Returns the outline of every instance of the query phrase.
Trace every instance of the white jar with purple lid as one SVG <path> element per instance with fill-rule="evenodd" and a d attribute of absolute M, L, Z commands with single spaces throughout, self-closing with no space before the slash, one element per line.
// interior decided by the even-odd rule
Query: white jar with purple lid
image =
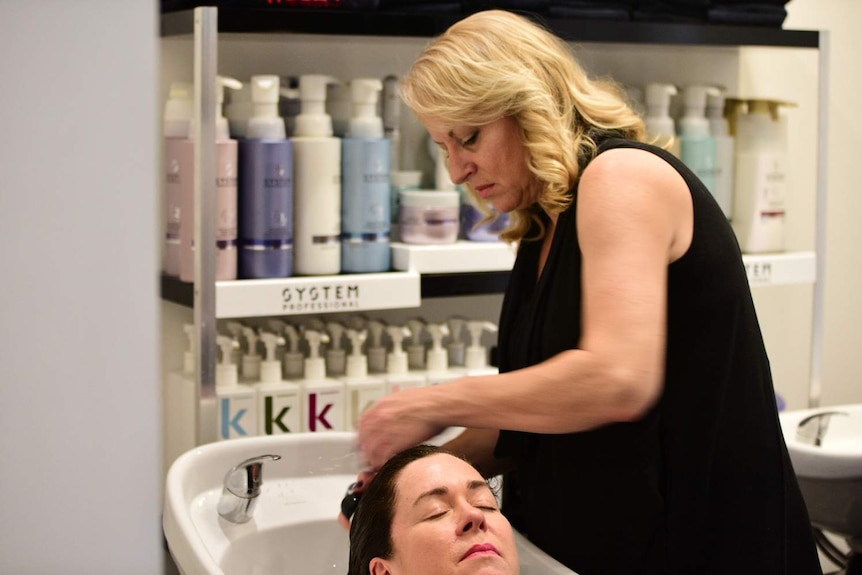
<path fill-rule="evenodd" d="M 453 243 L 457 241 L 459 233 L 460 197 L 458 191 L 425 190 L 408 190 L 400 192 L 399 225 L 400 240 L 405 243 L 418 244 L 436 244 Z"/>

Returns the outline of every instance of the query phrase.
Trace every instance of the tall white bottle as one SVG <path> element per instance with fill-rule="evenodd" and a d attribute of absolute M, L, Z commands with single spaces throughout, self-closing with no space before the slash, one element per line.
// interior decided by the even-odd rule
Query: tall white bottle
<path fill-rule="evenodd" d="M 302 111 L 296 118 L 293 138 L 294 164 L 294 273 L 298 275 L 326 275 L 339 274 L 341 267 L 341 141 L 333 135 L 332 119 L 325 112 L 326 86 L 334 81 L 332 77 L 321 75 L 302 75 L 300 79 L 300 96 L 302 103 Z"/>
<path fill-rule="evenodd" d="M 223 440 L 256 435 L 257 428 L 257 406 L 255 388 L 239 383 L 237 366 L 231 362 L 233 348 L 238 345 L 235 339 L 222 335 L 217 335 L 217 344 L 221 350 L 221 358 L 216 367 L 216 410 L 217 440 Z"/>
<path fill-rule="evenodd" d="M 737 147 L 735 189 L 732 224 L 742 251 L 748 253 L 776 252 L 784 250 L 785 230 L 787 171 L 787 132 L 786 117 L 780 113 L 780 107 L 788 104 L 780 101 L 751 99 L 747 101 L 748 111 L 736 118 L 736 141 Z"/>
<path fill-rule="evenodd" d="M 463 376 L 459 371 L 449 369 L 448 356 L 448 351 L 442 344 L 444 338 L 450 334 L 446 324 L 429 324 L 425 328 L 431 338 L 431 347 L 427 350 L 426 359 L 426 373 L 427 385 L 431 386 L 453 380 Z"/>
<path fill-rule="evenodd" d="M 369 334 L 369 338 L 366 350 L 366 355 L 368 359 L 368 370 L 370 373 L 381 374 L 386 371 L 386 359 L 387 351 L 383 343 L 383 337 L 385 326 L 381 321 L 375 320 L 368 321 L 367 327 Z"/>
<path fill-rule="evenodd" d="M 285 338 L 272 333 L 264 332 L 259 336 L 266 350 L 265 359 L 261 362 L 260 381 L 255 387 L 257 397 L 258 435 L 277 435 L 297 432 L 302 429 L 301 404 L 301 389 L 300 385 L 282 380 L 282 364 L 277 358 L 277 346 L 285 344 Z"/>
<path fill-rule="evenodd" d="M 390 253 L 390 201 L 391 143 L 384 136 L 383 123 L 377 112 L 378 99 L 383 86 L 382 82 L 375 78 L 356 78 L 350 84 L 353 106 L 353 116 L 350 121 L 347 136 L 342 141 L 342 257 L 341 272 L 346 273 L 369 273 L 389 271 L 391 262 Z"/>
<path fill-rule="evenodd" d="M 489 365 L 488 360 L 488 349 L 481 344 L 482 336 L 484 332 L 495 333 L 498 331 L 498 327 L 493 323 L 486 321 L 469 321 L 467 324 L 467 329 L 470 335 L 471 342 L 466 351 L 465 372 L 466 376 L 489 375 L 498 374 L 498 369 Z"/>
<path fill-rule="evenodd" d="M 698 177 L 704 184 L 711 194 L 715 196 L 717 166 L 716 140 L 710 135 L 709 122 L 706 117 L 707 96 L 719 92 L 715 87 L 702 85 L 691 85 L 685 87 L 683 92 L 684 104 L 684 113 L 678 124 L 680 137 L 681 151 L 681 159 Z"/>
<path fill-rule="evenodd" d="M 384 78 L 381 105 L 381 113 L 385 138 L 389 140 L 391 149 L 390 162 L 392 172 L 400 172 L 400 154 L 401 140 L 400 127 L 401 101 L 399 92 L 400 88 L 400 79 L 393 75 L 389 75 Z"/>
<path fill-rule="evenodd" d="M 423 387 L 428 383 L 424 375 L 410 371 L 408 365 L 408 356 L 403 347 L 403 339 L 409 335 L 409 330 L 402 326 L 387 326 L 386 331 L 392 341 L 392 349 L 387 358 L 387 373 L 384 377 L 387 393 L 395 393 L 405 389 Z"/>
<path fill-rule="evenodd" d="M 310 432 L 344 431 L 345 411 L 344 384 L 340 381 L 326 377 L 326 368 L 324 358 L 320 356 L 320 346 L 326 335 L 314 330 L 307 330 L 304 335 L 309 347 L 309 355 L 306 359 L 304 369 L 305 377 L 302 381 L 302 403 L 303 431 Z"/>
<path fill-rule="evenodd" d="M 164 426 L 163 437 L 165 470 L 181 454 L 195 447 L 197 440 L 197 427 L 195 403 L 197 395 L 195 391 L 194 355 L 195 351 L 194 340 L 194 324 L 184 324 L 184 332 L 188 340 L 188 346 L 183 355 L 183 366 L 181 370 L 169 373 L 165 381 L 164 398 Z"/>
<path fill-rule="evenodd" d="M 677 94 L 677 88 L 671 84 L 654 82 L 646 84 L 645 91 L 645 127 L 648 137 L 658 146 L 666 149 L 679 158 L 681 154 L 679 140 L 676 136 L 676 125 L 670 114 L 670 107 L 671 97 Z"/>
<path fill-rule="evenodd" d="M 735 171 L 735 140 L 730 133 L 729 123 L 724 113 L 725 103 L 725 94 L 720 90 L 707 94 L 707 104 L 706 113 L 711 136 L 715 139 L 716 153 L 716 162 L 715 185 L 713 195 L 727 218 L 731 220 L 733 209 L 733 195 Z"/>
<path fill-rule="evenodd" d="M 163 269 L 166 275 L 179 278 L 181 273 L 181 260 L 183 225 L 190 229 L 184 232 L 191 239 L 193 231 L 193 212 L 183 213 L 183 197 L 193 196 L 194 184 L 194 143 L 192 135 L 193 107 L 193 87 L 191 83 L 177 82 L 170 85 L 168 98 L 165 104 L 163 120 L 165 185 L 164 197 L 165 231 L 164 258 Z"/>
<path fill-rule="evenodd" d="M 260 369 L 262 358 L 257 349 L 259 338 L 257 330 L 248 326 L 243 326 L 242 331 L 246 341 L 246 350 L 242 355 L 240 364 L 241 368 L 241 378 L 243 382 L 248 383 L 258 382 L 260 375 Z"/>
<path fill-rule="evenodd" d="M 342 378 L 345 388 L 345 395 L 347 406 L 345 426 L 347 430 L 356 430 L 361 414 L 385 395 L 386 388 L 385 381 L 381 378 L 368 375 L 368 365 L 367 356 L 362 353 L 362 348 L 368 334 L 366 330 L 347 329 L 346 334 L 351 344 L 351 352 L 347 359 L 346 375 Z"/>

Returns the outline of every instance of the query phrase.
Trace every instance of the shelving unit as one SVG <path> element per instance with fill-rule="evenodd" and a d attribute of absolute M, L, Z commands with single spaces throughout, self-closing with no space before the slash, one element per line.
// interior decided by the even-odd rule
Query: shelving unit
<path fill-rule="evenodd" d="M 199 174 L 214 172 L 215 145 L 196 147 L 196 182 L 195 245 L 203 247 L 196 251 L 194 286 L 163 276 L 161 283 L 163 299 L 193 308 L 197 334 L 196 374 L 202 398 L 214 396 L 215 319 L 321 313 L 329 310 L 285 306 L 285 293 L 296 294 L 298 289 L 334 289 L 338 286 L 355 286 L 364 295 L 376 291 L 380 292 L 348 309 L 336 304 L 331 311 L 356 311 L 416 307 L 426 298 L 503 293 L 509 276 L 504 263 L 493 269 L 458 269 L 458 273 L 421 271 L 423 266 L 408 264 L 405 271 L 380 274 L 215 282 L 214 255 L 215 184 Z M 816 31 L 701 24 L 543 19 L 542 23 L 564 39 L 579 43 L 631 44 L 665 46 L 762 47 L 818 49 L 819 117 L 816 237 L 814 251 L 744 256 L 751 286 L 768 286 L 804 283 L 814 285 L 811 403 L 816 403 L 819 392 L 823 297 L 822 275 L 825 238 L 824 221 L 826 194 L 825 164 L 827 115 L 828 34 Z M 433 37 L 461 17 L 456 15 L 423 15 L 337 10 L 203 8 L 161 15 L 161 36 L 193 35 L 197 142 L 214 142 L 215 93 L 202 87 L 215 85 L 218 33 L 271 34 L 307 34 L 333 36 Z"/>

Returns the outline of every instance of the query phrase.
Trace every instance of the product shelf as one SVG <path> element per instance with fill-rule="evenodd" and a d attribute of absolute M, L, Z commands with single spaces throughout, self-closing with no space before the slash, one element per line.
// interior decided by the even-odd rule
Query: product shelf
<path fill-rule="evenodd" d="M 423 299 L 505 293 L 512 263 L 505 267 L 501 256 L 496 265 L 465 271 L 442 271 L 422 260 L 421 250 L 414 250 L 412 255 L 421 254 L 411 270 L 371 274 L 347 274 L 343 275 L 254 280 L 216 281 L 216 319 L 260 317 L 417 308 Z M 816 254 L 812 251 L 763 254 L 744 254 L 743 259 L 750 285 L 756 287 L 814 283 L 816 279 Z M 161 279 L 161 293 L 164 300 L 188 307 L 193 307 L 193 285 L 162 274 Z M 460 248 L 466 262 L 477 253 L 510 250 L 506 245 L 480 244 L 480 249 Z M 451 261 L 458 261 L 459 243 L 447 250 Z"/>
<path fill-rule="evenodd" d="M 414 14 L 383 11 L 357 11 L 340 9 L 258 8 L 221 6 L 219 10 L 218 33 L 309 34 L 406 37 L 430 37 L 438 35 L 458 20 L 463 18 L 463 14 Z M 670 45 L 739 46 L 761 46 L 799 48 L 819 48 L 819 32 L 766 27 L 729 25 L 708 23 L 694 23 L 565 19 L 557 18 L 541 18 L 541 22 L 559 36 L 572 42 Z M 169 12 L 161 16 L 160 32 L 162 36 L 191 34 L 193 30 L 193 11 Z"/>

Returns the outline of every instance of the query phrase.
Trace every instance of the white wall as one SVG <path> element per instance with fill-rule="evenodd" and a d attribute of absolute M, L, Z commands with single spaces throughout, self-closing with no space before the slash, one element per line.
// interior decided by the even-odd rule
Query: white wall
<path fill-rule="evenodd" d="M 0 4 L 0 75 L 2 79 L 0 161 L 0 267 L 3 277 L 0 287 L 0 528 L 0 572 L 22 574 L 149 574 L 163 571 L 160 519 L 160 422 L 158 377 L 157 208 L 157 87 L 156 2 L 152 0 L 38 0 L 3 0 Z"/>

